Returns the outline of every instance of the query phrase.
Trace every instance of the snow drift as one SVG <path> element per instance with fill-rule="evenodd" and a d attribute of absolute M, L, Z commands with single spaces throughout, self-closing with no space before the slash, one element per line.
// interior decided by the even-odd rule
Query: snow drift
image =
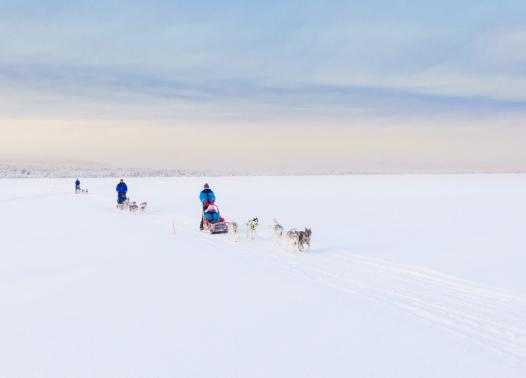
<path fill-rule="evenodd" d="M 522 235 L 526 226 L 526 175 L 441 175 L 433 176 L 257 177 L 218 178 L 210 180 L 225 218 L 242 223 L 256 215 L 261 222 L 256 240 L 229 241 L 226 235 L 208 235 L 198 232 L 200 209 L 198 195 L 203 178 L 128 178 L 130 199 L 149 202 L 146 213 L 137 215 L 115 209 L 114 179 L 80 179 L 90 194 L 74 195 L 74 180 L 52 179 L 6 179 L 0 181 L 1 238 L 0 243 L 0 377 L 150 377 L 478 377 L 523 377 L 526 372 L 526 279 L 524 273 L 526 242 Z M 273 244 L 271 226 L 274 216 L 287 228 L 310 226 L 313 230 L 313 248 L 302 254 Z"/>

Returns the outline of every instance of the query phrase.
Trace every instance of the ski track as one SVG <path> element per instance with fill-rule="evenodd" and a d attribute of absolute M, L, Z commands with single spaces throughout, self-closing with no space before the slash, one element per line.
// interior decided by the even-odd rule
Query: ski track
<path fill-rule="evenodd" d="M 273 244 L 271 232 L 265 230 L 270 225 L 260 225 L 256 241 L 247 240 L 242 228 L 239 242 L 230 241 L 225 235 L 208 235 L 196 230 L 197 223 L 195 219 L 178 214 L 147 212 L 142 219 L 146 222 L 159 227 L 166 227 L 167 232 L 171 232 L 172 222 L 176 219 L 176 238 L 192 239 L 193 243 L 224 247 L 220 252 L 226 250 L 235 251 L 246 259 L 262 258 L 277 265 L 288 274 L 292 274 L 316 283 L 393 307 L 442 328 L 469 338 L 486 347 L 523 362 L 526 358 L 526 297 L 519 294 L 512 294 L 425 268 L 394 263 L 388 261 L 355 254 L 348 251 L 329 248 L 324 248 L 324 252 L 316 252 L 316 239 L 311 251 L 301 253 L 292 251 L 286 247 L 284 241 L 280 247 Z M 102 205 L 102 195 L 94 198 L 99 206 L 107 207 L 107 201 Z"/>
<path fill-rule="evenodd" d="M 363 257 L 352 256 L 343 259 L 338 256 L 330 256 L 339 266 L 335 269 L 334 262 L 328 263 L 324 256 L 322 263 L 317 257 L 314 265 L 309 262 L 297 264 L 315 280 L 341 290 L 361 295 L 376 301 L 397 307 L 411 314 L 434 323 L 442 327 L 475 339 L 492 348 L 521 359 L 526 356 L 526 326 L 523 321 L 526 317 L 526 306 L 524 298 L 509 295 L 471 283 L 425 270 L 376 261 L 372 263 Z"/>
<path fill-rule="evenodd" d="M 366 298 L 370 300 L 391 306 L 450 331 L 465 336 L 491 349 L 523 362 L 526 357 L 526 297 L 505 292 L 424 268 L 393 263 L 388 261 L 336 250 L 332 252 L 315 253 L 315 243 L 312 252 L 292 252 L 283 245 L 273 247 L 270 235 L 261 232 L 255 241 L 246 240 L 241 232 L 241 242 L 236 243 L 218 235 L 207 235 L 191 229 L 184 231 L 190 235 L 199 235 L 202 243 L 213 245 L 224 243 L 241 252 L 248 257 L 253 257 L 255 249 L 258 256 L 271 259 L 291 273 L 322 285 Z"/>

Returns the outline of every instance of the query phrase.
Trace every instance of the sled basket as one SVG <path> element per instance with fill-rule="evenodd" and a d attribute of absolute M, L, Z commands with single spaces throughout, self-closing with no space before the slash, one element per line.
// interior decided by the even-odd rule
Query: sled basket
<path fill-rule="evenodd" d="M 220 222 L 216 223 L 209 223 L 206 228 L 208 229 L 207 231 L 211 234 L 220 234 L 227 233 L 228 231 L 228 227 L 226 223 L 224 222 Z"/>
<path fill-rule="evenodd" d="M 207 232 L 211 234 L 218 234 L 227 233 L 228 231 L 228 224 L 223 221 L 216 221 L 214 222 L 204 222 L 203 229 L 204 232 Z M 219 209 L 216 204 L 215 206 L 217 209 L 217 213 L 219 218 L 220 218 L 220 214 Z M 204 215 L 204 210 L 203 213 L 203 219 L 205 218 Z"/>

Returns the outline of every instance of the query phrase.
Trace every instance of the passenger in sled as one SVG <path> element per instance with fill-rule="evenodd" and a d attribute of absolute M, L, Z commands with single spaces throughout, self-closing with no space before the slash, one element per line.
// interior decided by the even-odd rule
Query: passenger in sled
<path fill-rule="evenodd" d="M 214 224 L 220 222 L 224 222 L 224 218 L 222 218 L 216 205 L 212 204 L 207 207 L 207 208 L 204 212 L 203 216 L 205 224 Z"/>

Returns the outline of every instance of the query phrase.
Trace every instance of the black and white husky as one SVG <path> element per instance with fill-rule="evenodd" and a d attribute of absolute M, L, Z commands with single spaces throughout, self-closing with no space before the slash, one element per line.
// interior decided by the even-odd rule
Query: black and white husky
<path fill-rule="evenodd" d="M 309 251 L 310 249 L 310 245 L 312 232 L 310 228 L 305 228 L 304 231 L 300 231 L 298 238 L 298 249 L 300 252 L 304 250 L 306 246 Z"/>
<path fill-rule="evenodd" d="M 139 207 L 135 201 L 134 201 L 129 204 L 129 208 L 130 212 L 134 212 L 134 213 L 138 211 L 139 209 Z"/>
<path fill-rule="evenodd" d="M 305 228 L 302 232 L 295 229 L 292 229 L 286 233 L 288 244 L 289 246 L 292 245 L 300 252 L 305 250 L 305 247 L 310 250 L 310 245 L 312 232 L 310 228 Z"/>
<path fill-rule="evenodd" d="M 253 240 L 256 236 L 256 230 L 258 226 L 259 222 L 257 217 L 255 218 L 253 218 L 247 221 L 246 225 L 247 227 L 247 238 L 249 238 Z"/>
<path fill-rule="evenodd" d="M 141 202 L 139 206 L 139 210 L 142 212 L 144 212 L 145 211 L 147 206 L 147 202 Z"/>
<path fill-rule="evenodd" d="M 239 231 L 238 224 L 235 222 L 227 222 L 228 231 L 228 235 L 229 239 L 235 241 L 235 242 L 239 241 Z"/>

